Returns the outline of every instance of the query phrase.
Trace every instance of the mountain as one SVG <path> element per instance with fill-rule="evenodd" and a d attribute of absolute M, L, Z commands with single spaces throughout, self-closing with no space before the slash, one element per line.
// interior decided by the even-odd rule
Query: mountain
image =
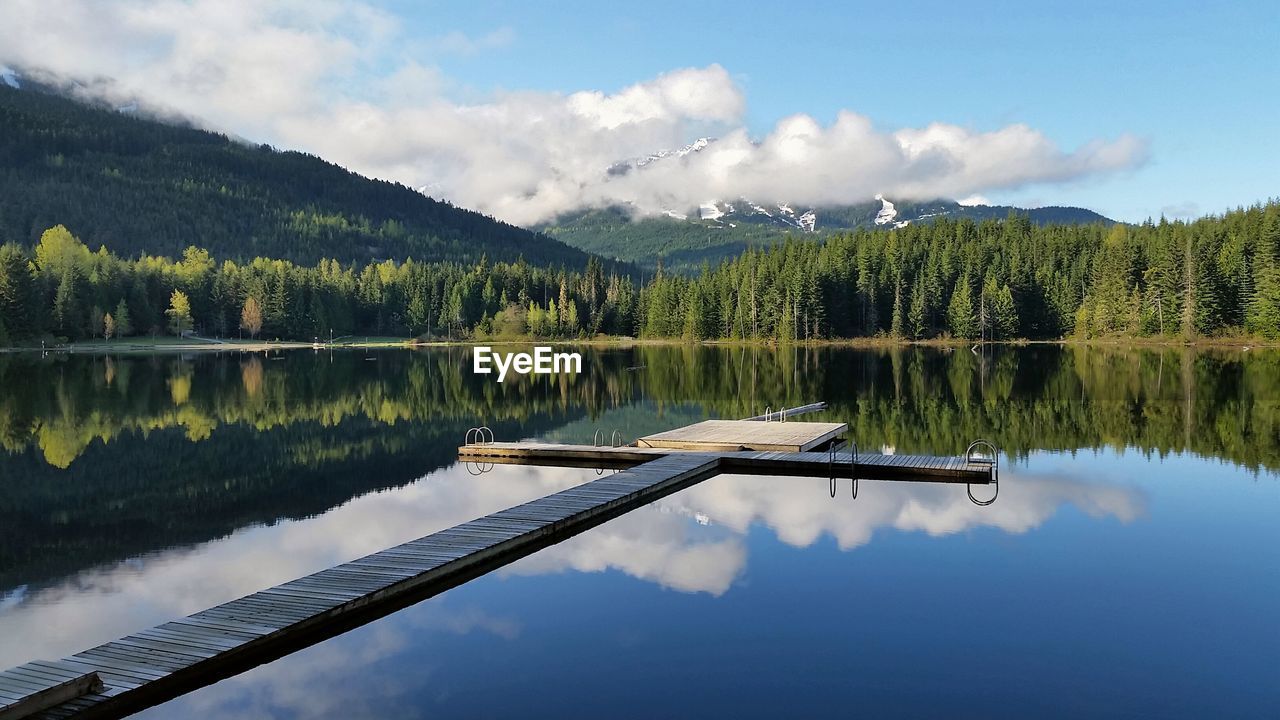
<path fill-rule="evenodd" d="M 314 156 L 248 144 L 192 127 L 144 118 L 131 109 L 88 104 L 8 72 L 0 73 L 0 242 L 34 243 L 44 229 L 62 223 L 91 247 L 103 245 L 124 256 L 147 254 L 178 257 L 189 244 L 207 249 L 218 258 L 241 259 L 263 256 L 310 264 L 327 257 L 346 262 L 392 259 L 474 261 L 487 254 L 490 260 L 515 261 L 519 256 L 536 265 L 583 267 L 590 256 L 550 237 L 439 201 L 402 185 L 366 178 Z"/>
<path fill-rule="evenodd" d="M 1016 214 L 1028 217 L 1034 225 L 1116 223 L 1106 217 L 1086 209 L 1074 207 L 1046 207 L 1025 209 L 1009 206 L 963 205 L 947 199 L 924 202 L 894 201 L 881 197 L 866 203 L 798 209 L 785 203 L 766 206 L 745 200 L 707 203 L 684 214 L 671 211 L 659 216 L 637 217 L 626 207 L 584 210 L 564 215 L 539 229 L 546 233 L 585 251 L 652 269 L 661 257 L 665 268 L 683 272 L 695 270 L 705 261 L 712 264 L 739 255 L 748 248 L 772 245 L 790 237 L 819 239 L 832 233 L 866 229 L 890 229 L 916 223 L 930 223 L 942 218 L 976 221 L 997 220 Z"/>
<path fill-rule="evenodd" d="M 799 206 L 785 202 L 757 202 L 747 198 L 708 201 L 695 208 L 664 208 L 660 214 L 644 213 L 625 206 L 583 210 L 565 214 L 537 229 L 586 251 L 653 269 L 661 256 L 664 267 L 679 271 L 693 271 L 705 261 L 714 263 L 737 255 L 749 247 L 774 244 L 790 236 L 818 238 L 830 233 L 865 229 L 902 227 L 914 223 L 933 222 L 941 218 L 981 221 L 1003 219 L 1012 213 L 1027 216 L 1034 225 L 1115 223 L 1094 211 L 1075 207 L 1018 208 L 1011 206 L 969 205 L 950 200 L 894 201 L 879 195 L 873 199 L 852 204 L 821 206 Z M 679 149 L 662 151 L 616 163 L 607 169 L 612 176 L 642 171 L 646 166 L 687 156 L 709 147 L 716 139 L 704 137 Z"/>

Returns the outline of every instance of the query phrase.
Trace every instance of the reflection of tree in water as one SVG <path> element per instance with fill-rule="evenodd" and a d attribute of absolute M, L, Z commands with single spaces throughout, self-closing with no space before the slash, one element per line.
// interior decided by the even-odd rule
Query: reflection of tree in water
<path fill-rule="evenodd" d="M 522 420 L 539 415 L 584 411 L 591 417 L 647 399 L 657 408 L 693 402 L 722 417 L 740 417 L 820 399 L 830 403 L 829 417 L 849 421 L 863 447 L 893 446 L 905 451 L 955 453 L 976 437 L 990 437 L 1015 456 L 1036 449 L 1131 447 L 1161 453 L 1189 451 L 1257 468 L 1280 469 L 1280 352 L 1036 347 L 991 350 L 898 348 L 867 349 L 659 346 L 589 353 L 583 374 L 516 378 L 501 384 L 470 372 L 469 357 L 463 349 L 381 353 L 371 362 L 358 353 L 136 358 L 60 357 L 48 362 L 0 356 L 0 381 L 8 392 L 0 400 L 0 445 L 15 453 L 37 445 L 50 465 L 66 469 L 95 440 L 111 443 L 123 432 L 148 432 L 182 426 L 192 441 L 206 440 L 222 425 L 241 424 L 264 431 L 298 422 L 316 422 L 330 428 L 357 416 L 383 424 L 444 418 L 472 421 Z"/>
<path fill-rule="evenodd" d="M 9 451 L 0 457 L 0 589 L 165 547 L 208 540 L 247 525 L 317 514 L 366 492 L 405 484 L 456 461 L 456 448 L 466 428 L 483 416 L 504 436 L 540 433 L 577 418 L 580 405 L 558 385 L 515 384 L 491 397 L 461 372 L 462 363 L 403 353 L 387 353 L 376 362 L 322 358 L 300 354 L 278 362 L 256 358 L 65 358 L 49 363 L 0 358 L 0 381 L 14 391 L 0 398 L 0 440 Z"/>
<path fill-rule="evenodd" d="M 520 378 L 500 384 L 472 375 L 465 351 L 387 352 L 365 361 L 363 353 L 291 353 L 278 360 L 255 356 L 57 357 L 48 361 L 0 355 L 0 442 L 9 452 L 0 457 L 0 588 L 155 549 L 218 537 L 245 525 L 319 513 L 364 492 L 404 484 L 453 462 L 465 429 L 483 420 L 502 438 L 544 435 L 575 421 L 590 425 L 603 412 L 639 406 L 737 417 L 820 399 L 832 405 L 826 416 L 847 421 L 862 448 L 893 446 L 902 452 L 958 453 L 975 437 L 988 437 L 1016 457 L 1035 449 L 1134 447 L 1159 454 L 1188 451 L 1274 472 L 1280 464 L 1280 353 L 1055 347 L 999 348 L 980 356 L 968 350 L 640 346 L 627 350 L 588 351 L 581 376 Z"/>
<path fill-rule="evenodd" d="M 241 362 L 241 374 L 244 391 L 247 398 L 251 400 L 259 396 L 262 391 L 264 372 L 263 365 L 260 359 L 255 355 Z"/>
<path fill-rule="evenodd" d="M 831 407 L 825 415 L 812 417 L 850 422 L 852 434 L 863 447 L 892 446 L 903 452 L 958 453 L 975 437 L 989 437 L 1005 451 L 1019 457 L 1035 449 L 1134 448 L 1160 454 L 1187 452 L 1224 459 L 1253 469 L 1280 470 L 1280 352 L 1262 351 L 1033 346 L 988 348 L 981 355 L 967 349 L 883 348 L 864 350 L 820 348 L 691 347 L 678 352 L 658 347 L 639 348 L 637 361 L 646 365 L 644 392 L 658 402 L 698 402 L 722 417 L 743 417 L 763 410 L 825 399 Z"/>
<path fill-rule="evenodd" d="M 39 446 L 48 464 L 65 469 L 96 439 L 109 444 L 128 431 L 145 433 L 182 426 L 192 441 L 206 440 L 219 425 L 240 424 L 264 431 L 300 422 L 317 422 L 329 428 L 356 417 L 386 424 L 437 419 L 522 421 L 533 417 L 627 404 L 636 397 L 635 379 L 612 371 L 610 364 L 626 362 L 621 355 L 604 360 L 577 377 L 518 377 L 500 385 L 470 372 L 469 355 L 454 349 L 424 353 L 388 352 L 369 362 L 359 353 L 310 354 L 297 352 L 264 359 L 258 356 L 201 356 L 185 359 L 174 356 L 128 357 L 58 357 L 43 361 L 17 356 L 0 357 L 0 384 L 13 391 L 0 398 L 0 444 L 12 453 Z"/>

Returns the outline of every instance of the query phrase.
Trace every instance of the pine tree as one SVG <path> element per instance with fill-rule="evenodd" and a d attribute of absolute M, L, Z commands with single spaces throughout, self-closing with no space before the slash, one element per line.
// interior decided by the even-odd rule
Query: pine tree
<path fill-rule="evenodd" d="M 893 338 L 897 339 L 903 337 L 904 333 L 904 320 L 903 303 L 901 287 L 902 283 L 900 275 L 895 281 L 893 306 L 890 333 Z"/>
<path fill-rule="evenodd" d="M 34 335 L 37 329 L 35 325 L 37 310 L 35 306 L 34 281 L 29 268 L 29 262 L 25 252 L 19 246 L 12 244 L 0 245 L 0 319 L 4 322 L 9 341 L 13 341 Z"/>
<path fill-rule="evenodd" d="M 52 315 L 55 330 L 68 338 L 75 339 L 81 335 L 79 300 L 76 278 L 74 269 L 67 269 L 60 279 L 55 295 Z"/>
<path fill-rule="evenodd" d="M 1246 316 L 1246 328 L 1248 332 L 1272 339 L 1280 338 L 1280 266 L 1270 264 L 1256 271 L 1255 291 Z"/>
<path fill-rule="evenodd" d="M 95 305 L 90 309 L 89 314 L 88 324 L 90 336 L 95 338 L 103 335 L 105 330 L 104 320 L 105 316 L 103 311 L 100 307 Z"/>
<path fill-rule="evenodd" d="M 974 311 L 974 306 L 968 273 L 960 277 L 955 286 L 948 307 L 947 315 L 950 328 L 953 335 L 960 338 L 974 338 L 977 334 L 977 326 Z"/>
<path fill-rule="evenodd" d="M 916 278 L 912 291 L 907 321 L 909 325 L 912 337 L 917 340 L 924 335 L 927 327 L 926 293 L 923 274 L 919 274 Z"/>
<path fill-rule="evenodd" d="M 1016 304 L 1009 286 L 1005 283 L 994 297 L 993 306 L 993 312 L 997 337 L 1003 340 L 1018 338 L 1019 328 L 1019 322 Z"/>

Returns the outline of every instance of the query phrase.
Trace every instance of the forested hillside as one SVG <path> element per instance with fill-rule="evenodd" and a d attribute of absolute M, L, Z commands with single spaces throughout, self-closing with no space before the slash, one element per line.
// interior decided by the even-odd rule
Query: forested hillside
<path fill-rule="evenodd" d="M 753 251 L 691 279 L 668 274 L 643 290 L 639 315 L 641 335 L 652 336 L 806 339 L 863 337 L 926 338 L 941 336 L 994 339 L 1162 335 L 1188 338 L 1228 334 L 1280 337 L 1280 202 L 1190 222 L 1163 222 L 1138 226 L 1035 226 L 1023 217 L 977 223 L 965 219 L 835 236 L 823 244 L 792 242 L 764 251 Z"/>
<path fill-rule="evenodd" d="M 132 114 L 87 105 L 45 91 L 11 88 L 0 82 L 0 240 L 32 245 L 44 230 L 62 223 L 93 248 L 103 245 L 126 258 L 147 254 L 177 257 L 191 244 L 205 248 L 222 258 L 244 260 L 264 256 L 311 264 L 329 257 L 343 262 L 394 259 L 477 261 L 483 254 L 498 261 L 523 258 L 535 264 L 585 267 L 587 254 L 552 239 L 431 198 L 404 186 L 365 178 L 313 156 L 247 145 L 217 134 L 140 118 Z"/>
<path fill-rule="evenodd" d="M 582 250 L 605 257 L 633 263 L 652 272 L 660 262 L 667 271 L 695 274 L 703 262 L 714 264 L 737 257 L 748 249 L 767 247 L 785 241 L 792 233 L 779 228 L 756 224 L 744 224 L 732 228 L 666 218 L 633 219 L 619 207 L 581 211 L 561 218 L 542 229 L 550 235 Z M 820 239 L 823 235 L 807 235 L 806 239 Z"/>
<path fill-rule="evenodd" d="M 792 242 L 707 268 L 695 279 L 665 272 L 638 289 L 629 277 L 608 271 L 593 257 L 582 272 L 541 268 L 525 263 L 424 263 L 413 261 L 343 265 L 330 259 L 306 266 L 279 259 L 217 262 L 205 249 L 188 248 L 179 261 L 155 257 L 127 260 L 103 250 L 94 253 L 61 226 L 45 231 L 33 252 L 13 243 L 0 248 L 0 344 L 20 344 L 41 337 L 74 339 L 197 330 L 209 334 L 312 339 L 334 333 L 470 338 L 494 336 L 581 337 L 600 333 L 660 338 L 802 340 L 877 337 L 904 339 L 955 338 L 1170 337 L 1254 336 L 1280 339 L 1280 202 L 1194 221 L 1124 226 L 1034 226 L 1024 217 L 978 223 L 964 220 L 838 235 L 824 243 Z"/>

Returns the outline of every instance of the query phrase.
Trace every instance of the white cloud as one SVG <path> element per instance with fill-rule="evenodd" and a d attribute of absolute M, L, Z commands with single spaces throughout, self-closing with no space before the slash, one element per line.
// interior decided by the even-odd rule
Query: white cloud
<path fill-rule="evenodd" d="M 867 117 L 845 110 L 828 126 L 803 113 L 784 118 L 757 140 L 745 128 L 746 99 L 730 74 L 719 65 L 675 70 L 612 92 L 497 92 L 478 101 L 454 101 L 449 79 L 420 58 L 414 59 L 395 18 L 357 2 L 338 0 L 265 4 L 242 0 L 5 0 L 0 7 L 0 62 L 93 82 L 91 92 L 117 98 L 140 98 L 150 105 L 188 115 L 225 132 L 318 154 L 364 174 L 431 188 L 455 202 L 525 225 L 580 207 L 628 203 L 645 212 L 691 209 L 711 197 L 814 204 L 862 201 L 878 193 L 901 198 L 959 197 L 1035 184 L 1067 182 L 1133 168 L 1145 159 L 1146 143 L 1130 135 L 1064 150 L 1038 130 L 1017 124 L 985 132 L 944 123 L 889 131 L 876 128 Z M 421 46 L 428 52 L 478 53 L 510 45 L 515 34 L 507 27 L 476 37 L 451 32 Z M 701 152 L 648 164 L 625 174 L 605 172 L 617 161 L 679 146 L 707 132 L 721 138 Z"/>

